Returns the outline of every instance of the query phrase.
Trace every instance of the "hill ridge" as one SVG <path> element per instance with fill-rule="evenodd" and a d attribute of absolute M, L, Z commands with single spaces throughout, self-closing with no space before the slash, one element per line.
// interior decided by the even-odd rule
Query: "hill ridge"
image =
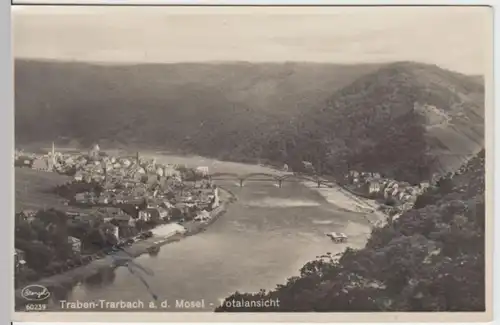
<path fill-rule="evenodd" d="M 325 105 L 319 106 L 313 114 L 306 112 L 297 120 L 299 125 L 289 132 L 301 137 L 297 130 L 308 130 L 304 134 L 302 143 L 295 142 L 296 150 L 288 156 L 297 156 L 306 151 L 300 160 L 330 160 L 332 164 L 321 167 L 333 173 L 336 168 L 346 172 L 346 166 L 340 166 L 338 161 L 353 165 L 357 168 L 378 171 L 384 170 L 393 176 L 405 179 L 409 176 L 390 169 L 398 168 L 407 169 L 405 160 L 413 159 L 423 166 L 436 166 L 434 171 L 445 172 L 458 167 L 468 155 L 475 153 L 484 145 L 484 99 L 477 101 L 478 96 L 484 96 L 484 88 L 464 75 L 446 71 L 434 65 L 405 62 L 395 62 L 381 67 L 355 80 L 350 84 L 334 92 L 328 99 Z M 393 146 L 400 152 L 385 150 L 385 146 Z M 437 118 L 445 119 L 439 124 L 435 123 Z M 395 164 L 395 159 L 400 159 L 399 168 Z M 374 142 L 374 135 L 380 140 Z M 434 154 L 439 150 L 439 158 Z M 477 98 L 468 98 L 474 94 Z M 457 155 L 460 151 L 466 153 Z M 351 152 L 346 156 L 345 151 Z"/>
<path fill-rule="evenodd" d="M 391 156 L 408 147 L 415 153 L 400 159 L 401 163 L 406 159 L 425 155 L 438 156 L 432 150 L 456 152 L 456 145 L 464 143 L 468 153 L 484 141 L 484 88 L 476 78 L 442 69 L 434 65 L 404 61 L 385 64 L 347 65 L 312 63 L 196 63 L 101 66 L 90 63 L 69 63 L 16 60 L 16 142 L 20 144 L 41 141 L 50 142 L 59 137 L 76 140 L 84 145 L 98 141 L 110 146 L 127 145 L 186 151 L 228 160 L 253 161 L 260 159 L 279 162 L 294 160 L 290 165 L 300 169 L 300 160 L 325 161 L 333 167 L 332 160 L 337 160 L 364 168 L 379 168 L 375 165 L 367 165 L 365 161 L 379 160 L 378 165 L 407 170 L 410 166 L 393 164 Z M 414 113 L 415 104 L 433 106 L 451 116 L 450 126 L 427 129 L 427 123 L 437 117 Z M 376 155 L 385 141 L 393 144 L 395 152 L 386 151 L 384 160 Z M 340 151 L 353 148 L 357 151 L 339 155 Z M 361 120 L 368 126 L 361 128 Z M 412 136 L 415 144 L 410 146 Z"/>

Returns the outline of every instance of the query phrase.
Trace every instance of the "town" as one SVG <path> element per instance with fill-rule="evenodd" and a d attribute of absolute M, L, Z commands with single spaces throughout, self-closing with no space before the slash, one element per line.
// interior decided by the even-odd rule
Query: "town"
<path fill-rule="evenodd" d="M 222 202 L 219 188 L 212 183 L 208 167 L 189 168 L 183 165 L 167 165 L 158 163 L 153 159 L 145 159 L 138 153 L 131 156 L 113 156 L 106 153 L 96 144 L 86 153 L 57 153 L 53 143 L 51 151 L 45 154 L 35 154 L 15 151 L 15 167 L 28 168 L 42 172 L 63 174 L 72 177 L 71 181 L 56 186 L 51 190 L 63 200 L 68 209 L 25 210 L 16 212 L 16 235 L 15 254 L 16 286 L 64 272 L 115 252 L 124 247 L 154 237 L 151 230 L 163 225 L 177 225 L 179 230 L 170 234 L 199 232 L 212 222 Z M 450 176 L 434 177 L 430 180 L 415 184 L 393 180 L 375 172 L 360 172 L 351 170 L 334 182 L 357 201 L 360 212 L 367 214 L 379 212 L 388 217 L 377 222 L 376 226 L 397 220 L 404 212 L 412 209 L 424 193 L 443 185 Z M 311 163 L 303 161 L 305 174 L 318 176 Z M 291 172 L 285 163 L 284 170 Z"/>
<path fill-rule="evenodd" d="M 124 247 L 153 236 L 152 229 L 166 225 L 177 225 L 180 233 L 191 233 L 202 230 L 211 221 L 221 205 L 219 189 L 208 179 L 208 167 L 189 168 L 185 166 L 160 164 L 153 160 L 143 159 L 138 153 L 131 157 L 114 157 L 100 150 L 99 145 L 95 144 L 87 153 L 57 153 L 53 143 L 51 152 L 42 155 L 15 151 L 15 166 L 19 168 L 30 168 L 43 172 L 64 174 L 72 177 L 71 181 L 53 188 L 53 192 L 61 197 L 68 208 L 63 210 L 51 208 L 38 210 L 25 210 L 16 212 L 15 271 L 16 287 L 46 277 L 61 273 L 113 253 Z"/>

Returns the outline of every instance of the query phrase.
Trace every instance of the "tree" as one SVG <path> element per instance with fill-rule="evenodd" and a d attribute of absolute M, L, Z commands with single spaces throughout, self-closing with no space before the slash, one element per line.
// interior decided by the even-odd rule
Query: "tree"
<path fill-rule="evenodd" d="M 175 193 L 171 191 L 168 191 L 165 195 L 166 198 L 170 201 L 175 199 Z"/>
<path fill-rule="evenodd" d="M 138 205 L 126 203 L 122 204 L 120 204 L 119 207 L 122 211 L 134 218 L 138 218 L 138 215 L 140 206 Z"/>
<path fill-rule="evenodd" d="M 52 208 L 52 209 L 38 211 L 35 217 L 37 219 L 41 221 L 46 225 L 53 224 L 58 225 L 62 225 L 66 224 L 67 220 L 67 216 L 64 212 L 56 210 Z"/>
<path fill-rule="evenodd" d="M 20 239 L 16 239 L 15 243 L 15 247 L 24 251 L 26 255 L 25 258 L 26 258 L 27 266 L 32 269 L 36 272 L 39 273 L 43 272 L 53 258 L 54 254 L 52 250 L 48 247 L 44 245 L 40 242 L 30 242 Z"/>
<path fill-rule="evenodd" d="M 18 221 L 20 222 L 16 222 L 15 232 L 16 238 L 23 239 L 23 240 L 32 241 L 37 239 L 37 235 L 36 233 L 28 222 L 24 221 Z"/>
<path fill-rule="evenodd" d="M 109 245 L 106 238 L 104 233 L 100 227 L 94 227 L 89 231 L 88 235 L 84 238 L 83 242 L 83 246 L 84 246 L 86 250 L 93 251 L 99 251 L 109 246 Z"/>
<path fill-rule="evenodd" d="M 451 175 L 447 175 L 438 180 L 437 185 L 438 189 L 440 193 L 448 193 L 452 190 L 454 185 L 453 182 Z"/>
<path fill-rule="evenodd" d="M 40 277 L 40 275 L 32 269 L 26 266 L 25 266 L 21 272 L 16 272 L 14 276 L 15 276 L 15 287 L 17 288 L 22 286 L 26 284 L 27 283 L 38 280 Z"/>
<path fill-rule="evenodd" d="M 171 209 L 171 220 L 176 221 L 181 220 L 183 218 L 183 214 L 181 210 L 179 208 L 175 207 Z"/>

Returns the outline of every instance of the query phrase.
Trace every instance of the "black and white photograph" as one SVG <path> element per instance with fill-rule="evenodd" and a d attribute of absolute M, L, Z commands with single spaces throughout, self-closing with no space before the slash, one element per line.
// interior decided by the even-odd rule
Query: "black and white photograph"
<path fill-rule="evenodd" d="M 366 320 L 385 313 L 426 312 L 440 320 L 446 312 L 468 312 L 469 317 L 491 314 L 491 249 L 486 245 L 492 234 L 490 180 L 492 108 L 491 97 L 493 8 L 482 6 L 429 6 L 221 7 L 13 5 L 12 10 L 12 36 L 14 84 L 15 148 L 12 167 L 15 181 L 14 242 L 12 254 L 15 312 L 33 320 L 41 313 L 63 315 L 103 312 L 121 315 L 123 322 L 139 312 L 199 315 L 198 319 L 221 313 L 331 313 L 364 313 Z"/>

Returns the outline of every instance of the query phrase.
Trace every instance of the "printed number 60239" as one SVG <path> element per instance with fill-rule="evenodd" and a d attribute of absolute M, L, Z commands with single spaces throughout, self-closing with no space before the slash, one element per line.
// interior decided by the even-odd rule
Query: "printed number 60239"
<path fill-rule="evenodd" d="M 28 311 L 41 311 L 46 310 L 47 306 L 46 304 L 28 304 L 25 307 L 27 312 Z"/>

